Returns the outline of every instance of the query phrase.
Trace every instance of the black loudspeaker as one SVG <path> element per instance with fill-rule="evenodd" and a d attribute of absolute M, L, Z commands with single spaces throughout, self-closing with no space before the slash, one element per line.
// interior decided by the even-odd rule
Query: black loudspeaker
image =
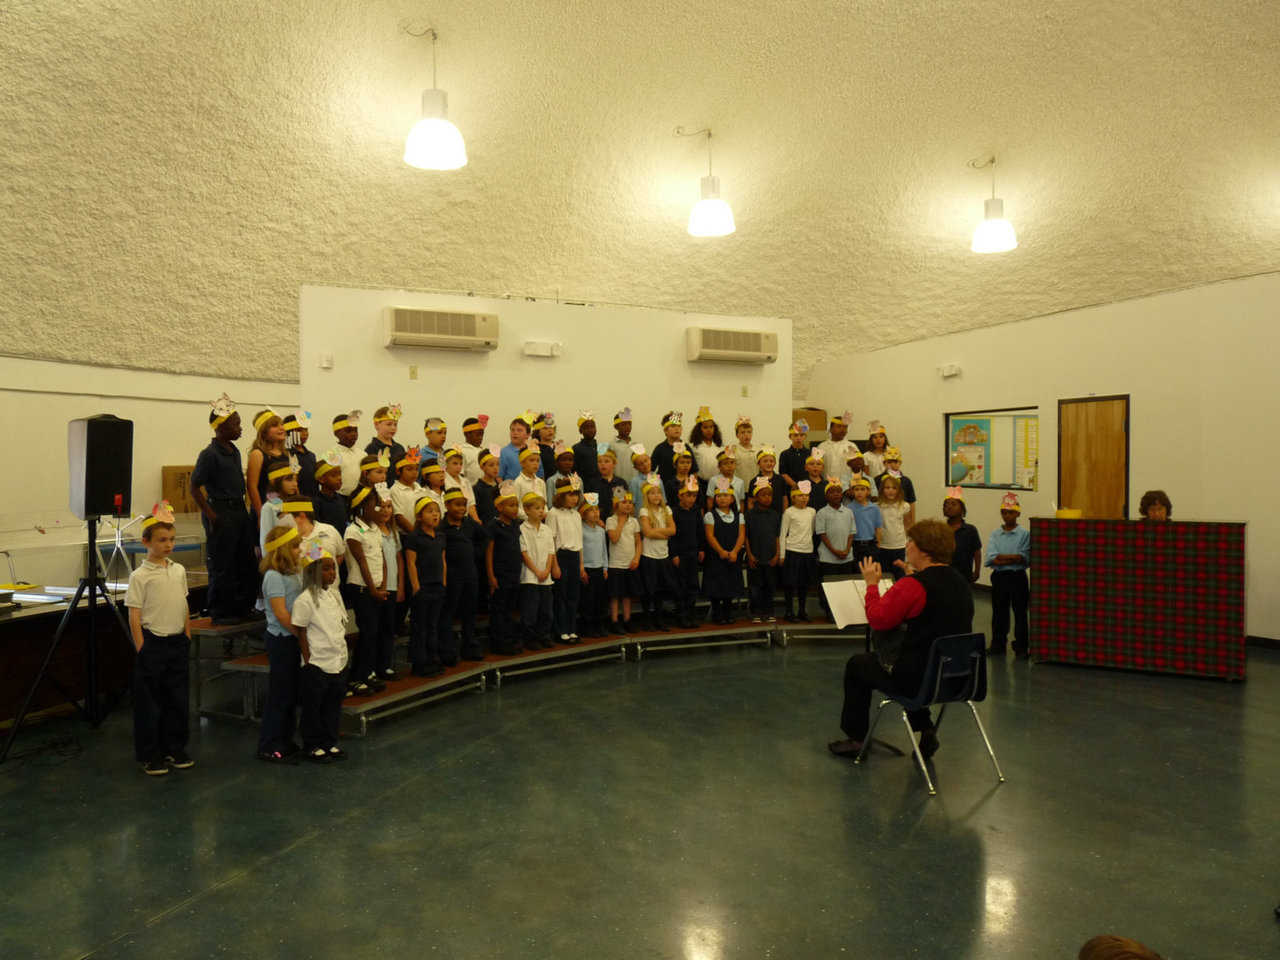
<path fill-rule="evenodd" d="M 70 508 L 77 517 L 84 519 L 101 516 L 122 516 L 130 514 L 131 500 L 133 422 L 107 414 L 70 421 L 68 425 L 68 459 L 70 475 Z"/>

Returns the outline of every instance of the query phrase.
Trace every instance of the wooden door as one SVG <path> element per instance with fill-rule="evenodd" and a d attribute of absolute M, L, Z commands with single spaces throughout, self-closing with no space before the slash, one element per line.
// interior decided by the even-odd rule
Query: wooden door
<path fill-rule="evenodd" d="M 1080 508 L 1086 518 L 1126 519 L 1128 515 L 1129 458 L 1128 421 L 1129 396 L 1059 400 L 1058 447 L 1058 506 L 1064 508 Z"/>

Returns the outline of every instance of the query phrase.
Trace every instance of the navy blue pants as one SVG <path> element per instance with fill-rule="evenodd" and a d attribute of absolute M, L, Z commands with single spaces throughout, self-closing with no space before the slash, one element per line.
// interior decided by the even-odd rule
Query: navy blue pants
<path fill-rule="evenodd" d="M 341 672 L 334 674 L 326 673 L 315 665 L 309 664 L 301 668 L 299 697 L 301 702 L 300 730 L 304 750 L 312 751 L 318 748 L 327 750 L 337 745 L 339 734 L 340 712 L 346 686 L 345 674 Z"/>
<path fill-rule="evenodd" d="M 262 715 L 258 748 L 259 753 L 281 752 L 290 753 L 297 749 L 294 741 L 300 670 L 300 650 L 297 638 L 292 635 L 279 635 L 267 630 L 265 637 L 269 668 L 267 696 Z"/>
<path fill-rule="evenodd" d="M 586 568 L 588 580 L 582 591 L 580 606 L 580 619 L 584 629 L 594 634 L 603 634 L 608 616 L 608 604 L 607 583 L 604 567 Z"/>
<path fill-rule="evenodd" d="M 748 569 L 748 581 L 751 612 L 753 616 L 768 617 L 773 615 L 777 583 L 778 568 L 759 561 L 756 567 Z"/>
<path fill-rule="evenodd" d="M 816 558 L 814 553 L 787 552 L 783 560 L 784 606 L 789 616 L 793 611 L 793 600 L 798 600 L 798 613 L 802 616 L 806 615 L 807 596 L 809 589 L 816 581 Z"/>
<path fill-rule="evenodd" d="M 533 584 L 520 584 L 520 606 L 522 629 L 526 647 L 533 649 L 545 642 L 550 643 L 553 620 L 552 608 L 553 606 L 552 587 Z"/>
<path fill-rule="evenodd" d="M 242 500 L 213 500 L 210 504 L 218 520 L 212 523 L 202 516 L 206 537 L 206 566 L 209 577 L 206 604 L 212 618 L 228 618 L 252 610 L 260 585 L 260 578 L 257 572 L 254 549 L 257 543 L 257 529 Z"/>
<path fill-rule="evenodd" d="M 442 663 L 454 665 L 459 658 L 459 640 L 453 629 L 453 621 L 457 619 L 461 632 L 461 652 L 470 657 L 483 656 L 483 650 L 476 637 L 475 628 L 477 601 L 479 586 L 474 576 L 456 576 L 450 571 L 447 580 L 445 604 L 440 616 L 438 632 Z"/>
<path fill-rule="evenodd" d="M 445 587 L 441 584 L 421 585 L 411 599 L 412 611 L 409 653 L 411 666 L 418 670 L 429 669 L 441 664 L 441 659 L 438 632 L 441 613 L 445 603 Z"/>
<path fill-rule="evenodd" d="M 1013 645 L 1015 652 L 1024 653 L 1028 651 L 1029 633 L 1028 613 L 1029 605 L 1029 582 L 1026 570 L 1004 571 L 994 570 L 991 576 L 992 596 L 992 612 L 991 649 L 995 651 L 1005 650 L 1010 624 L 1010 608 L 1012 608 L 1014 640 Z"/>
<path fill-rule="evenodd" d="M 140 762 L 163 759 L 185 750 L 189 736 L 188 711 L 189 687 L 189 641 L 185 634 L 161 636 L 143 630 L 144 645 L 136 655 L 133 682 L 133 706 L 135 757 Z"/>
<path fill-rule="evenodd" d="M 678 554 L 679 565 L 672 564 L 673 577 L 675 588 L 675 611 L 678 617 L 693 619 L 693 612 L 699 588 L 697 551 Z"/>
<path fill-rule="evenodd" d="M 581 551 L 561 549 L 557 551 L 557 561 L 561 574 L 554 587 L 555 622 L 553 632 L 560 636 L 577 633 L 578 611 L 581 593 Z"/>
<path fill-rule="evenodd" d="M 515 612 L 519 609 L 520 597 L 520 583 L 503 584 L 500 580 L 497 590 L 490 594 L 488 602 L 489 612 L 489 632 L 491 652 L 505 654 L 517 652 L 521 646 L 520 635 L 514 619 Z"/>
<path fill-rule="evenodd" d="M 394 593 L 389 593 L 387 600 L 379 601 L 368 588 L 360 588 L 354 607 L 358 632 L 358 636 L 353 646 L 349 675 L 353 683 L 390 669 L 394 663 L 395 628 L 394 624 L 396 604 Z"/>

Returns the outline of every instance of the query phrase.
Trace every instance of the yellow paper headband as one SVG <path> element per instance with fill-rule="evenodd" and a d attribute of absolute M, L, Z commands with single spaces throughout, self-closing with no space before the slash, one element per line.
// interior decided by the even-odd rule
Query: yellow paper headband
<path fill-rule="evenodd" d="M 298 537 L 299 535 L 296 527 L 292 527 L 274 539 L 266 540 L 265 547 L 268 551 L 274 551 L 285 545 Z"/>
<path fill-rule="evenodd" d="M 272 482 L 283 477 L 293 475 L 294 471 L 292 464 L 287 463 L 268 472 L 267 476 L 268 482 Z"/>
<path fill-rule="evenodd" d="M 333 422 L 332 428 L 335 433 L 352 425 L 346 417 L 340 419 Z"/>
<path fill-rule="evenodd" d="M 528 505 L 537 501 L 541 501 L 545 502 L 545 499 L 542 495 L 535 491 L 529 491 L 523 495 L 522 502 L 524 505 Z"/>
<path fill-rule="evenodd" d="M 433 505 L 439 510 L 439 505 L 437 501 L 429 497 L 423 497 L 418 500 L 415 505 L 415 515 L 421 514 L 428 506 Z"/>
<path fill-rule="evenodd" d="M 373 488 L 366 486 L 361 486 L 352 495 L 350 502 L 352 508 L 358 507 L 368 496 Z"/>
<path fill-rule="evenodd" d="M 442 472 L 442 468 L 438 461 L 439 460 L 432 459 L 422 469 L 422 475 Z"/>
<path fill-rule="evenodd" d="M 229 419 L 230 414 L 217 416 L 211 421 L 211 429 L 216 431 L 217 427 Z"/>
<path fill-rule="evenodd" d="M 302 513 L 314 513 L 314 504 L 310 501 L 284 501 L 280 507 L 279 512 L 283 514 Z"/>
<path fill-rule="evenodd" d="M 261 430 L 264 424 L 273 418 L 279 417 L 271 408 L 267 408 L 259 413 L 254 419 L 253 424 L 255 430 Z"/>
<path fill-rule="evenodd" d="M 465 492 L 459 487 L 453 487 L 444 491 L 443 496 L 443 500 L 447 502 L 457 499 L 465 499 Z"/>
<path fill-rule="evenodd" d="M 526 447 L 519 455 L 519 460 L 523 461 L 530 458 L 537 458 L 541 456 L 538 448 L 530 447 Z"/>
<path fill-rule="evenodd" d="M 314 475 L 318 479 L 322 477 L 331 470 L 339 468 L 337 466 L 327 461 L 322 461 L 317 464 Z"/>

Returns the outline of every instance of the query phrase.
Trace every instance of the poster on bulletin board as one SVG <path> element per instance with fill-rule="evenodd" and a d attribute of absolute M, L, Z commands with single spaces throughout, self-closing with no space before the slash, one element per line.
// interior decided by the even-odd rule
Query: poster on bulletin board
<path fill-rule="evenodd" d="M 991 425 L 989 418 L 952 418 L 949 425 L 950 477 L 952 484 L 987 485 L 990 457 Z"/>

